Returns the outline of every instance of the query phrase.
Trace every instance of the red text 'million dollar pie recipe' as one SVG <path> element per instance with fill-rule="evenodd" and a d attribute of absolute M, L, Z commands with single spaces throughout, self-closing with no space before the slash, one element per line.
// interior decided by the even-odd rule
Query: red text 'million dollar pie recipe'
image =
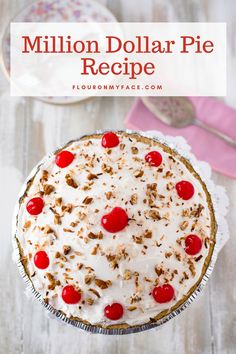
<path fill-rule="evenodd" d="M 116 132 L 90 135 L 70 143 L 42 163 L 29 183 L 20 201 L 20 207 L 18 212 L 16 237 L 21 256 L 21 262 L 35 290 L 41 295 L 45 302 L 71 319 L 99 327 L 112 328 L 126 328 L 146 324 L 160 319 L 180 307 L 191 295 L 197 287 L 207 270 L 215 244 L 216 224 L 211 198 L 206 186 L 189 162 L 170 148 L 153 139 L 134 133 Z"/>

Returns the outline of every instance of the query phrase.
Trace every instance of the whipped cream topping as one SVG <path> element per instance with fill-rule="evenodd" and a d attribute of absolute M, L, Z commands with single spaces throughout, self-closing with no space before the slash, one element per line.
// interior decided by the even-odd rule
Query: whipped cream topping
<path fill-rule="evenodd" d="M 20 205 L 16 237 L 19 241 L 26 264 L 26 269 L 34 287 L 50 305 L 66 314 L 93 324 L 110 325 L 125 323 L 129 325 L 136 325 L 148 322 L 162 312 L 180 304 L 186 296 L 190 296 L 208 264 L 211 246 L 214 242 L 212 215 L 209 206 L 209 197 L 201 182 L 190 168 L 170 149 L 149 139 L 118 132 L 120 143 L 116 148 L 104 149 L 101 144 L 101 135 L 95 135 L 72 143 L 64 148 L 76 155 L 73 161 L 68 167 L 62 169 L 56 165 L 54 155 L 41 164 Z M 113 234 L 106 231 L 101 224 L 101 217 L 117 206 L 122 207 L 128 213 L 129 223 L 123 230 Z M 153 287 L 170 283 L 176 293 L 172 301 L 161 304 L 156 302 L 152 295 Z M 196 234 L 201 238 L 203 245 L 200 253 L 195 256 L 189 256 L 184 249 L 184 240 L 188 234 Z M 82 296 L 81 301 L 75 305 L 69 305 L 64 302 L 61 295 L 63 287 L 69 284 L 81 290 Z M 174 184 L 185 179 L 193 184 L 195 192 L 190 200 L 182 200 L 177 193 Z M 115 302 L 122 304 L 124 308 L 123 318 L 113 322 L 104 316 L 104 307 Z M 45 203 L 42 213 L 37 216 L 31 216 L 26 209 L 27 202 L 35 196 L 41 196 Z M 49 255 L 50 263 L 47 269 L 41 270 L 36 267 L 33 260 L 35 252 L 43 250 Z M 145 160 L 145 155 L 153 150 L 160 151 L 163 161 L 159 167 L 150 166 Z"/>

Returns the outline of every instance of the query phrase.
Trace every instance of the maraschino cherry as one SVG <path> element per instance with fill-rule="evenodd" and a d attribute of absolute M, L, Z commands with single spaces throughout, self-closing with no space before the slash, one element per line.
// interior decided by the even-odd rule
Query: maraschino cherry
<path fill-rule="evenodd" d="M 194 188 L 192 184 L 192 183 L 183 180 L 183 181 L 178 182 L 175 187 L 179 197 L 184 200 L 188 200 L 191 199 L 194 194 Z"/>
<path fill-rule="evenodd" d="M 174 295 L 174 291 L 173 287 L 169 284 L 163 284 L 165 285 L 155 287 L 152 292 L 153 298 L 154 298 L 156 302 L 160 303 L 164 303 L 169 302 L 173 299 Z"/>
<path fill-rule="evenodd" d="M 34 263 L 37 268 L 41 269 L 45 269 L 49 266 L 50 260 L 49 262 L 49 258 L 46 252 L 44 251 L 38 251 L 34 256 Z"/>
<path fill-rule="evenodd" d="M 152 151 L 148 153 L 145 157 L 146 162 L 148 162 L 150 166 L 152 166 L 157 167 L 161 165 L 162 161 L 162 155 L 157 151 Z"/>
<path fill-rule="evenodd" d="M 198 254 L 201 250 L 202 246 L 202 242 L 200 238 L 196 235 L 193 234 L 189 235 L 188 235 L 185 240 L 185 252 L 189 255 L 194 255 Z"/>
<path fill-rule="evenodd" d="M 124 229 L 128 224 L 128 216 L 125 210 L 120 207 L 114 207 L 111 212 L 103 216 L 101 220 L 102 225 L 105 230 L 111 233 L 115 233 L 120 231 Z"/>
<path fill-rule="evenodd" d="M 44 202 L 42 198 L 38 197 L 37 197 L 30 199 L 27 204 L 26 207 L 27 210 L 30 215 L 39 215 L 42 211 L 44 206 Z"/>
<path fill-rule="evenodd" d="M 56 165 L 61 168 L 64 168 L 70 165 L 74 159 L 74 154 L 69 151 L 65 150 L 64 150 L 60 152 L 56 155 L 55 161 Z"/>
<path fill-rule="evenodd" d="M 74 286 L 70 285 L 68 285 L 64 287 L 62 291 L 62 298 L 65 303 L 70 304 L 77 304 L 81 299 L 81 293 L 74 288 Z"/>
<path fill-rule="evenodd" d="M 105 317 L 106 317 L 111 320 L 117 320 L 121 318 L 123 316 L 124 310 L 122 305 L 118 303 L 114 303 L 110 305 L 107 305 L 104 309 L 104 313 Z"/>
<path fill-rule="evenodd" d="M 112 148 L 117 146 L 118 144 L 119 146 L 119 139 L 117 135 L 115 133 L 111 132 L 108 132 L 104 134 L 102 138 L 102 146 L 105 148 Z"/>

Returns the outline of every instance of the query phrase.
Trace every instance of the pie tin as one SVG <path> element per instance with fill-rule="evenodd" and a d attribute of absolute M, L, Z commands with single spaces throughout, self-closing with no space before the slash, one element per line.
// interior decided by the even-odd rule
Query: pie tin
<path fill-rule="evenodd" d="M 31 172 L 22 187 L 15 207 L 13 219 L 13 260 L 16 263 L 20 273 L 26 284 L 26 294 L 30 293 L 30 297 L 38 300 L 48 310 L 49 317 L 57 319 L 62 323 L 66 323 L 79 328 L 87 332 L 100 334 L 113 335 L 122 335 L 140 332 L 159 327 L 173 318 L 178 315 L 194 301 L 202 291 L 206 284 L 212 272 L 219 252 L 227 241 L 229 237 L 228 225 L 225 219 L 229 202 L 227 196 L 223 187 L 215 185 L 210 177 L 211 169 L 209 165 L 204 162 L 199 162 L 190 151 L 190 148 L 183 137 L 175 137 L 165 136 L 161 133 L 156 131 L 142 132 L 131 130 L 119 130 L 118 132 L 135 133 L 145 137 L 151 138 L 169 147 L 189 161 L 194 169 L 205 183 L 211 196 L 214 209 L 217 227 L 216 236 L 216 242 L 209 265 L 201 281 L 195 290 L 184 303 L 175 310 L 155 322 L 149 322 L 144 324 L 134 325 L 127 328 L 102 328 L 104 327 L 89 324 L 68 318 L 65 314 L 57 310 L 43 300 L 42 296 L 34 287 L 21 261 L 21 256 L 16 237 L 18 216 L 21 198 L 24 194 L 31 179 L 38 171 L 41 165 L 58 151 L 64 148 L 70 144 L 92 134 L 102 134 L 105 132 L 100 130 L 94 133 L 84 135 L 65 144 L 43 158 Z M 200 167 L 202 164 L 202 170 Z"/>

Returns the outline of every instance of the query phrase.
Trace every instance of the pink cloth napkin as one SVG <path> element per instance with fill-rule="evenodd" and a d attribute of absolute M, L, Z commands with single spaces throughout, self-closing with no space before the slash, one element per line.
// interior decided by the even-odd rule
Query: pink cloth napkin
<path fill-rule="evenodd" d="M 130 129 L 146 131 L 151 130 L 158 130 L 168 135 L 176 136 L 180 135 L 184 137 L 192 148 L 193 152 L 199 160 L 207 161 L 213 169 L 232 178 L 236 178 L 236 149 L 214 135 L 196 126 L 189 126 L 185 128 L 173 128 L 163 123 L 152 114 L 144 105 L 140 99 L 136 99 L 134 104 L 125 121 L 125 126 Z M 204 97 L 190 97 L 191 100 L 195 107 L 197 119 L 204 121 L 210 126 L 214 127 L 236 140 L 236 110 L 226 105 L 221 101 L 214 98 Z"/>

